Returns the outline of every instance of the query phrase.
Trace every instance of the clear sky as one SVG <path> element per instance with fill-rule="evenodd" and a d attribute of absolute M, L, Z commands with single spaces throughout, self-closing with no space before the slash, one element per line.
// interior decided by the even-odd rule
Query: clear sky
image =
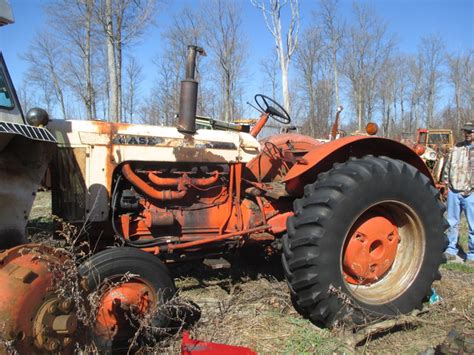
<path fill-rule="evenodd" d="M 433 34 L 439 34 L 445 40 L 448 50 L 452 51 L 465 48 L 474 48 L 474 0 L 368 0 L 379 16 L 386 20 L 390 31 L 397 36 L 400 50 L 404 52 L 411 52 L 415 51 L 421 37 Z M 27 65 L 19 57 L 27 48 L 36 31 L 47 25 L 42 6 L 47 0 L 10 0 L 16 23 L 0 29 L 0 49 L 4 55 L 12 77 L 15 83 L 21 84 Z M 241 1 L 244 13 L 244 29 L 250 50 L 248 59 L 250 78 L 256 82 L 248 82 L 248 98 L 252 97 L 261 87 L 261 80 L 258 74 L 258 63 L 263 59 L 274 54 L 273 49 L 273 40 L 263 22 L 261 13 L 250 4 L 250 0 L 234 0 Z M 166 27 L 171 16 L 187 5 L 198 6 L 203 0 L 169 0 L 161 3 L 156 27 L 150 29 L 142 39 L 133 49 L 135 54 L 143 66 L 144 73 L 154 70 L 151 59 L 159 52 L 162 45 L 160 38 L 161 33 Z M 302 29 L 307 26 L 311 18 L 311 12 L 317 8 L 318 0 L 301 0 Z M 352 0 L 340 0 L 340 16 L 350 23 Z M 146 75 L 142 91 L 148 90 L 152 84 L 155 75 Z"/>

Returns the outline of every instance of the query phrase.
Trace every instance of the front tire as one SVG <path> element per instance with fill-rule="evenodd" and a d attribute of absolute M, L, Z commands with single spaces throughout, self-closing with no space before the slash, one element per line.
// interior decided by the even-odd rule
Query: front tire
<path fill-rule="evenodd" d="M 96 345 L 103 351 L 116 349 L 129 346 L 128 342 L 139 328 L 139 321 L 150 315 L 148 326 L 157 329 L 167 327 L 170 321 L 170 316 L 164 305 L 172 298 L 176 291 L 175 285 L 165 265 L 155 256 L 137 249 L 128 247 L 117 247 L 96 253 L 79 267 L 79 273 L 84 280 L 87 288 L 90 292 L 98 291 L 99 301 L 96 312 L 95 325 L 92 336 Z"/>
<path fill-rule="evenodd" d="M 320 175 L 315 183 L 306 186 L 304 196 L 294 202 L 295 215 L 287 220 L 288 234 L 284 239 L 282 261 L 291 293 L 299 311 L 317 324 L 331 327 L 338 321 L 350 321 L 359 324 L 367 320 L 407 313 L 420 306 L 429 293 L 432 282 L 440 278 L 439 265 L 444 261 L 442 254 L 446 244 L 444 232 L 446 225 L 443 218 L 444 207 L 439 200 L 439 194 L 427 177 L 411 166 L 401 161 L 383 157 L 367 156 L 361 159 L 352 159 L 336 166 L 328 172 Z"/>

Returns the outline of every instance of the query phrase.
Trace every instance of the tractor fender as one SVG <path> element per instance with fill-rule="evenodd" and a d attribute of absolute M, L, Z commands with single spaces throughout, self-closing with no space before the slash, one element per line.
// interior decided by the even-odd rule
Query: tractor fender
<path fill-rule="evenodd" d="M 315 181 L 318 174 L 329 170 L 336 163 L 342 163 L 353 157 L 359 158 L 366 155 L 386 156 L 395 159 L 401 160 L 413 166 L 429 178 L 434 186 L 433 177 L 425 164 L 419 156 L 412 150 L 408 147 L 396 141 L 386 138 L 366 136 L 349 136 L 326 143 L 316 147 L 302 157 L 303 158 L 288 171 L 283 180 L 286 185 L 286 190 L 292 195 L 302 195 L 304 186 Z"/>

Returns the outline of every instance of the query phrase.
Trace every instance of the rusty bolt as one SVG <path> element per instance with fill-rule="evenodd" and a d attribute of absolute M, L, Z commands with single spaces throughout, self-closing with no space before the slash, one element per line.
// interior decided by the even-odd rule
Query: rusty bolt
<path fill-rule="evenodd" d="M 376 268 L 376 264 L 373 264 L 369 266 L 370 273 L 371 272 L 375 272 Z"/>
<path fill-rule="evenodd" d="M 389 241 L 392 241 L 394 237 L 394 233 L 392 232 L 390 232 L 387 237 Z"/>
<path fill-rule="evenodd" d="M 59 307 L 62 311 L 67 313 L 68 312 L 71 310 L 72 306 L 72 301 L 70 300 L 62 300 L 64 301 L 60 302 Z"/>
<path fill-rule="evenodd" d="M 56 312 L 57 311 L 57 307 L 56 303 L 53 303 L 49 305 L 48 309 L 48 313 L 52 314 Z"/>
<path fill-rule="evenodd" d="M 60 341 L 54 338 L 50 338 L 45 345 L 46 350 L 51 351 L 55 351 L 59 349 L 60 345 Z"/>
<path fill-rule="evenodd" d="M 365 241 L 365 236 L 362 234 L 361 233 L 357 233 L 355 237 L 356 239 L 357 240 L 361 242 L 362 243 L 366 242 Z"/>

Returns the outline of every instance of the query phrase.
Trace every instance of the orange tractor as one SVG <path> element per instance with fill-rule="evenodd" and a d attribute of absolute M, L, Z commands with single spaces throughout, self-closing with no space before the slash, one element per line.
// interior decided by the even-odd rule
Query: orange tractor
<path fill-rule="evenodd" d="M 414 149 L 420 156 L 431 172 L 437 188 L 438 188 L 443 196 L 447 193 L 447 188 L 445 184 L 442 180 L 442 175 L 448 154 L 454 145 L 454 138 L 452 130 L 448 129 L 435 129 L 431 128 L 429 129 L 419 128 L 417 131 L 416 143 L 414 145 Z"/>
<path fill-rule="evenodd" d="M 79 267 L 85 293 L 116 280 L 99 298 L 92 332 L 97 343 L 105 346 L 128 339 L 135 331 L 123 316 L 132 311 L 141 316 L 152 311 L 154 326 L 165 327 L 169 320 L 164 312 L 153 312 L 174 295 L 175 286 L 166 266 L 198 259 L 213 260 L 249 246 L 259 246 L 268 254 L 281 252 L 282 263 L 292 298 L 299 312 L 316 323 L 331 327 L 344 320 L 359 323 L 367 319 L 393 316 L 412 311 L 426 299 L 433 281 L 440 278 L 438 270 L 445 245 L 443 207 L 429 171 L 421 159 L 409 148 L 392 140 L 371 136 L 352 136 L 325 142 L 295 133 L 280 134 L 258 141 L 257 136 L 270 118 L 287 125 L 291 120 L 287 112 L 275 101 L 263 95 L 254 96 L 261 116 L 250 132 L 195 129 L 198 83 L 195 79 L 195 58 L 203 49 L 190 45 L 186 66 L 186 77 L 182 82 L 178 127 L 163 127 L 90 121 L 53 121 L 47 126 L 59 143 L 52 162 L 53 212 L 72 223 L 87 224 L 88 239 L 104 247 Z M 0 275 L 3 285 L 0 295 L 0 313 L 7 335 L 18 349 L 31 352 L 66 351 L 77 341 L 78 318 L 73 303 L 53 292 L 47 260 L 61 264 L 62 255 L 39 246 L 21 245 L 0 254 Z M 123 246 L 114 247 L 116 237 Z"/>

